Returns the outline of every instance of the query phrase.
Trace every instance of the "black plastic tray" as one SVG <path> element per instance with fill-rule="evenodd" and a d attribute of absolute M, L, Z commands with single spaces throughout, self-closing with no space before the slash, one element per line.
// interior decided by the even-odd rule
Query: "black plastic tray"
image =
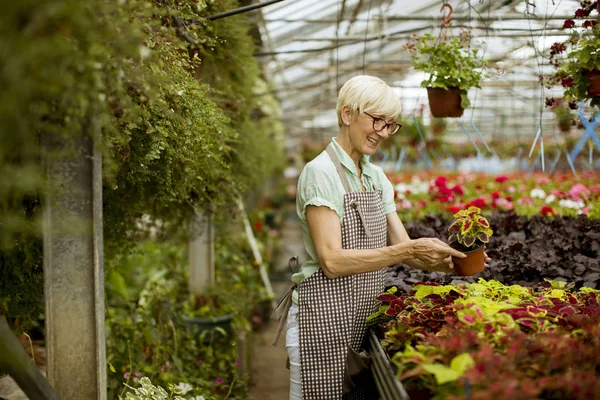
<path fill-rule="evenodd" d="M 369 351 L 372 358 L 372 371 L 379 394 L 382 400 L 411 400 L 402 384 L 397 378 L 393 369 L 389 358 L 383 349 L 375 333 L 371 330 L 367 331 Z"/>

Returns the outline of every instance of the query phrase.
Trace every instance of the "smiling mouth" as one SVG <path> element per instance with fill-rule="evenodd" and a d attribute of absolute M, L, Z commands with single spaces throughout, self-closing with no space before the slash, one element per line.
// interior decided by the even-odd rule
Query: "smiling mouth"
<path fill-rule="evenodd" d="M 367 140 L 371 143 L 375 145 L 379 144 L 377 143 L 379 142 L 371 138 L 367 137 Z"/>

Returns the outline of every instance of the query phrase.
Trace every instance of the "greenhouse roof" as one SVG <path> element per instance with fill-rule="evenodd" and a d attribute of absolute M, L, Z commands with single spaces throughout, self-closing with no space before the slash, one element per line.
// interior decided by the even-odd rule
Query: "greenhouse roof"
<path fill-rule="evenodd" d="M 291 137 L 330 136 L 337 132 L 335 104 L 339 87 L 352 76 L 366 74 L 380 77 L 396 90 L 403 103 L 403 115 L 409 116 L 424 108 L 424 118 L 428 116 L 426 90 L 419 86 L 424 74 L 413 69 L 410 55 L 404 46 L 413 34 L 431 33 L 439 36 L 443 19 L 449 10 L 439 11 L 444 2 L 453 6 L 450 34 L 458 37 L 462 28 L 471 28 L 474 46 L 480 43 L 484 57 L 490 59 L 491 76 L 481 83 L 482 89 L 469 91 L 472 106 L 462 118 L 477 121 L 485 128 L 497 130 L 500 119 L 504 130 L 530 136 L 535 134 L 541 118 L 554 118 L 544 109 L 544 98 L 557 94 L 541 87 L 539 76 L 552 70 L 547 57 L 550 44 L 565 39 L 567 32 L 562 29 L 564 21 L 572 15 L 580 2 L 573 0 L 455 0 L 451 1 L 431 0 L 285 0 L 262 8 L 260 26 L 264 45 L 257 55 L 263 63 L 281 106 L 288 133 Z"/>

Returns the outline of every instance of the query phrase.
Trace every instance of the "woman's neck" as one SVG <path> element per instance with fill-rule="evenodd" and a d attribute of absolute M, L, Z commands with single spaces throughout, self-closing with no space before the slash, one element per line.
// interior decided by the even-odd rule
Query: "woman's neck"
<path fill-rule="evenodd" d="M 360 161 L 362 157 L 361 153 L 354 150 L 351 142 L 349 136 L 348 132 L 344 132 L 344 128 L 342 128 L 335 139 L 342 149 L 350 156 L 356 166 L 360 175 L 361 170 L 360 165 Z"/>

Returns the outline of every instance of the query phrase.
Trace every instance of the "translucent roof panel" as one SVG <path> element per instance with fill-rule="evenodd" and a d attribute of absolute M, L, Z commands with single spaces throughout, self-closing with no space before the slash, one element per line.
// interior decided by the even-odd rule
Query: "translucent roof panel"
<path fill-rule="evenodd" d="M 335 104 L 339 88 L 349 78 L 363 73 L 380 77 L 394 87 L 403 103 L 405 114 L 409 115 L 424 107 L 427 113 L 427 94 L 419 84 L 425 75 L 413 69 L 410 57 L 404 46 L 413 34 L 440 34 L 441 22 L 448 12 L 439 13 L 443 1 L 421 0 L 287 0 L 262 8 L 262 31 L 265 47 L 257 55 L 264 64 L 275 87 L 275 93 L 281 102 L 288 134 L 292 136 L 310 136 L 312 130 L 329 131 L 333 136 L 337 131 Z M 510 114 L 510 123 L 524 135 L 534 135 L 541 115 L 551 119 L 543 108 L 544 96 L 560 95 L 560 91 L 541 88 L 539 76 L 552 71 L 547 58 L 549 48 L 554 42 L 565 39 L 566 33 L 562 28 L 564 20 L 570 17 L 579 6 L 577 0 L 469 0 L 446 1 L 453 7 L 451 33 L 457 36 L 462 28 L 470 28 L 474 42 L 482 44 L 482 52 L 491 62 L 490 77 L 482 83 L 482 89 L 468 92 L 473 106 L 463 117 L 479 121 L 484 125 L 506 124 L 506 117 Z"/>

